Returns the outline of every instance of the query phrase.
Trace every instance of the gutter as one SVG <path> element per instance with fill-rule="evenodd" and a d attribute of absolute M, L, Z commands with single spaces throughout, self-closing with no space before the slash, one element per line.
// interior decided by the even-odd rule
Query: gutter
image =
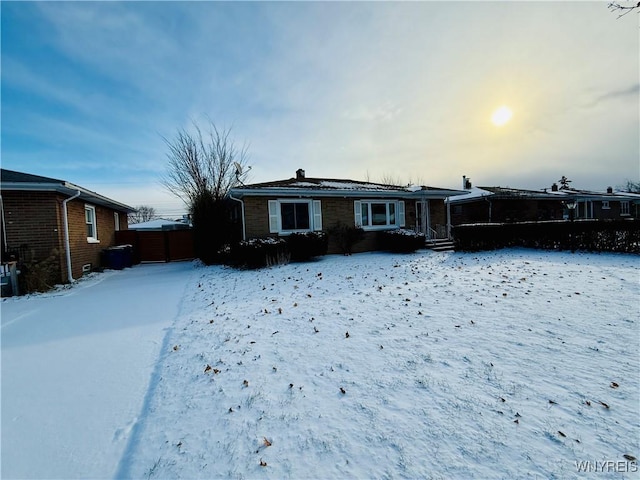
<path fill-rule="evenodd" d="M 423 198 L 441 198 L 448 195 L 455 195 L 454 191 L 448 190 L 419 190 L 415 191 L 401 190 L 381 190 L 347 189 L 311 189 L 287 187 L 273 188 L 234 188 L 230 195 L 234 193 L 241 196 L 279 197 L 294 198 L 307 198 L 312 197 L 317 198 L 338 197 L 363 199 L 361 198 L 384 199 L 390 198 L 415 199 L 416 197 Z"/>
<path fill-rule="evenodd" d="M 2 241 L 3 239 L 3 245 L 2 243 L 3 249 L 7 247 L 7 241 L 6 228 L 4 212 L 4 205 L 1 193 L 0 196 L 0 204 L 1 214 L 2 230 L 3 236 Z"/>
<path fill-rule="evenodd" d="M 245 206 L 243 200 L 233 197 L 231 191 L 228 195 L 230 199 L 239 202 L 241 205 L 242 227 L 242 240 L 245 241 L 246 239 L 246 235 L 245 214 Z"/>
<path fill-rule="evenodd" d="M 67 265 L 67 273 L 69 282 L 73 282 L 75 281 L 72 274 L 71 255 L 70 249 L 69 232 L 67 205 L 68 202 L 80 196 L 81 192 L 79 189 L 75 195 L 66 199 L 62 201 L 63 207 L 63 213 L 64 233 L 65 249 Z"/>

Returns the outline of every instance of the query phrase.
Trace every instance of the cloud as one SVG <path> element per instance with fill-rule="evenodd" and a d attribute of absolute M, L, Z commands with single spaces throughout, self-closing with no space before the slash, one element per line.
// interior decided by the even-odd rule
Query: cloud
<path fill-rule="evenodd" d="M 637 104 L 638 97 L 640 93 L 640 83 L 636 83 L 628 87 L 612 90 L 600 95 L 594 97 L 588 104 L 589 107 L 593 107 L 603 102 L 606 102 L 618 100 L 624 100 L 635 97 L 636 103 Z"/>
<path fill-rule="evenodd" d="M 636 50 L 618 45 L 637 45 L 636 31 L 626 32 L 595 4 L 523 3 L 371 2 L 183 2 L 46 2 L 11 4 L 3 12 L 3 26 L 21 19 L 10 14 L 21 10 L 32 28 L 15 26 L 14 32 L 31 32 L 6 39 L 3 28 L 3 88 L 3 145 L 3 162 L 46 155 L 63 165 L 82 167 L 80 159 L 86 159 L 86 170 L 110 169 L 115 178 L 130 167 L 155 176 L 165 165 L 163 137 L 171 138 L 178 129 L 208 117 L 223 128 L 231 127 L 237 144 L 248 143 L 253 182 L 290 177 L 298 167 L 315 176 L 362 178 L 368 173 L 375 179 L 394 170 L 437 186 L 458 186 L 462 173 L 477 177 L 480 171 L 526 181 L 535 165 L 545 170 L 560 165 L 580 170 L 579 156 L 595 152 L 617 160 L 608 169 L 621 175 L 637 151 L 632 142 L 638 137 L 622 125 L 639 126 L 630 103 L 613 101 L 638 95 Z M 499 131 L 488 122 L 491 111 L 504 103 L 516 112 L 510 125 Z M 617 132 L 617 143 L 600 142 L 602 125 Z M 23 53 L 29 44 L 46 53 L 44 63 Z M 590 100 L 607 108 L 585 109 Z"/>

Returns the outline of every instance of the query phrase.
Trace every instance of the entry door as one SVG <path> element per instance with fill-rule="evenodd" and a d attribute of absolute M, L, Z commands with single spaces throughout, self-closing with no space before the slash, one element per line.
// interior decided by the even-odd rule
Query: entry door
<path fill-rule="evenodd" d="M 425 234 L 427 239 L 431 239 L 430 229 L 429 208 L 429 204 L 428 200 L 424 201 L 416 201 L 416 231 Z"/>

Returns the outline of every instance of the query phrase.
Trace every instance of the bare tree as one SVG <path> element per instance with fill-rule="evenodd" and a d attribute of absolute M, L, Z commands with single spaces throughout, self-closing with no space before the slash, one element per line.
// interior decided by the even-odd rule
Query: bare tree
<path fill-rule="evenodd" d="M 158 217 L 154 208 L 150 206 L 144 205 L 136 207 L 136 211 L 128 215 L 128 224 L 135 224 L 149 221 Z"/>
<path fill-rule="evenodd" d="M 247 147 L 237 148 L 230 136 L 230 130 L 220 130 L 209 120 L 208 131 L 205 135 L 195 121 L 193 125 L 195 133 L 191 133 L 183 129 L 178 131 L 174 140 L 165 140 L 168 150 L 168 165 L 167 172 L 162 182 L 169 191 L 184 201 L 188 206 L 194 230 L 194 246 L 196 255 L 206 264 L 216 263 L 221 246 L 234 240 L 234 227 L 231 220 L 230 209 L 238 206 L 233 202 L 229 202 L 226 198 L 230 189 L 245 180 L 250 169 L 246 167 Z"/>
<path fill-rule="evenodd" d="M 209 120 L 208 131 L 205 135 L 197 124 L 193 123 L 195 134 L 181 128 L 173 140 L 164 139 L 169 150 L 167 154 L 169 160 L 166 174 L 161 183 L 173 194 L 180 198 L 191 208 L 198 199 L 203 195 L 211 196 L 215 201 L 223 200 L 231 188 L 245 180 L 248 172 L 246 167 L 247 155 L 247 145 L 237 148 L 230 136 L 231 130 L 219 130 L 213 122 Z"/>
<path fill-rule="evenodd" d="M 634 2 L 633 3 L 623 4 L 616 2 L 612 2 L 608 4 L 609 10 L 613 12 L 618 12 L 619 14 L 617 18 L 619 18 L 633 11 L 633 10 L 640 9 L 640 2 Z"/>
<path fill-rule="evenodd" d="M 569 185 L 572 181 L 567 178 L 564 174 L 558 182 L 560 183 L 560 189 L 566 189 L 570 188 L 570 185 Z"/>
<path fill-rule="evenodd" d="M 625 184 L 618 186 L 617 187 L 618 190 L 630 193 L 640 193 L 640 181 L 636 182 L 635 182 L 631 180 L 626 180 Z"/>
<path fill-rule="evenodd" d="M 404 182 L 402 182 L 401 178 L 397 176 L 390 173 L 386 173 L 382 175 L 381 180 L 380 179 L 381 184 L 388 185 L 399 186 L 404 184 Z"/>

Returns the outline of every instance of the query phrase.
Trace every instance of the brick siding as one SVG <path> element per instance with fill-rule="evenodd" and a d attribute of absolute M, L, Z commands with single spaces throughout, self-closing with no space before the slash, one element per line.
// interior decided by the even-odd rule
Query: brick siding
<path fill-rule="evenodd" d="M 55 253 L 59 259 L 60 269 L 60 282 L 68 282 L 67 273 L 62 207 L 66 196 L 51 192 L 3 191 L 2 196 L 4 209 L 7 246 L 9 250 L 25 245 L 27 252 L 27 260 L 42 260 Z M 67 203 L 72 270 L 73 278 L 82 277 L 82 265 L 91 264 L 93 268 L 100 267 L 100 256 L 103 249 L 115 244 L 115 211 L 106 207 L 95 205 L 98 243 L 92 244 L 87 241 L 84 201 L 76 199 Z M 118 212 L 120 229 L 124 230 L 128 229 L 126 212 Z"/>
<path fill-rule="evenodd" d="M 278 200 L 279 197 L 247 197 L 244 199 L 245 211 L 246 239 L 278 236 L 269 232 L 268 200 Z M 319 199 L 321 203 L 322 219 L 323 230 L 326 231 L 339 222 L 349 226 L 355 226 L 354 203 L 355 199 L 339 197 L 324 197 Z M 364 239 L 353 247 L 354 253 L 374 250 L 378 249 L 377 232 L 366 232 Z M 415 202 L 411 200 L 405 200 L 405 216 L 407 228 L 412 228 L 415 221 Z M 330 238 L 329 247 L 329 253 L 341 253 L 336 244 Z"/>

